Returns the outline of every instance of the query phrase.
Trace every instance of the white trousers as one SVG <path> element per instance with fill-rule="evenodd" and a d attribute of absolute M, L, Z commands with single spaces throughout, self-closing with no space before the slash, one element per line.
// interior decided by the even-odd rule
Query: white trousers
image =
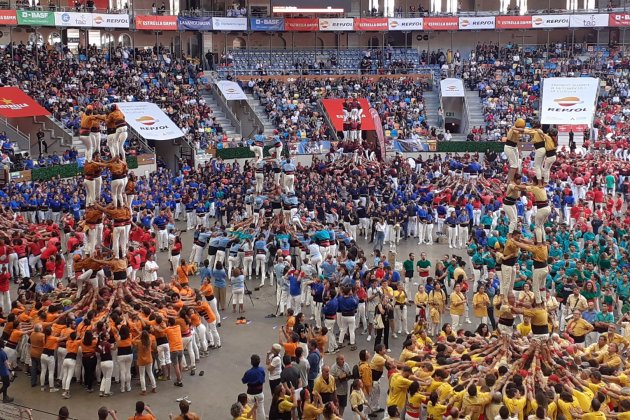
<path fill-rule="evenodd" d="M 536 236 L 538 243 L 545 241 L 546 237 L 545 229 L 544 225 L 551 212 L 551 208 L 548 204 L 547 206 L 542 208 L 538 208 L 536 213 L 534 217 L 534 226 L 535 224 L 534 232 Z"/>
<path fill-rule="evenodd" d="M 511 169 L 516 169 L 520 168 L 521 164 L 520 154 L 518 148 L 519 147 L 515 147 L 506 145 L 504 147 L 504 152 L 508 160 Z"/>
<path fill-rule="evenodd" d="M 67 358 L 63 360 L 62 369 L 62 389 L 65 391 L 69 391 L 70 386 L 72 378 L 73 378 L 76 364 L 76 359 L 69 359 Z"/>
<path fill-rule="evenodd" d="M 354 316 L 341 316 L 340 329 L 338 340 L 338 344 L 342 344 L 345 336 L 346 332 L 350 335 L 350 344 L 353 345 L 355 344 L 355 338 L 356 320 Z"/>
<path fill-rule="evenodd" d="M 85 179 L 84 181 L 84 185 L 86 189 L 86 206 L 88 206 L 96 200 L 95 189 L 95 184 L 96 184 L 95 180 L 91 180 Z"/>
<path fill-rule="evenodd" d="M 124 390 L 131 391 L 131 367 L 133 359 L 133 354 L 127 355 L 117 355 L 117 361 L 119 366 L 120 372 L 120 378 L 121 392 L 124 392 Z"/>
<path fill-rule="evenodd" d="M 506 205 L 504 204 L 503 208 L 508 218 L 509 222 L 509 233 L 511 233 L 517 229 L 518 219 L 518 215 L 516 205 Z"/>
<path fill-rule="evenodd" d="M 89 162 L 93 161 L 92 160 L 92 156 L 94 151 L 91 140 L 89 135 L 83 135 L 79 137 L 80 140 L 83 144 L 86 150 L 85 155 L 86 153 L 86 160 Z"/>
<path fill-rule="evenodd" d="M 123 126 L 116 129 L 115 147 L 117 150 L 117 155 L 121 157 L 122 160 L 125 160 L 126 158 L 124 147 L 125 142 L 128 136 L 127 126 Z"/>
<path fill-rule="evenodd" d="M 254 154 L 257 161 L 258 162 L 262 160 L 263 158 L 263 147 L 254 145 L 251 145 L 249 148 Z"/>
<path fill-rule="evenodd" d="M 551 156 L 549 157 L 545 157 L 543 165 L 542 173 L 543 179 L 545 183 L 548 183 L 550 178 L 550 170 L 557 158 L 556 156 Z"/>
<path fill-rule="evenodd" d="M 266 261 L 267 259 L 266 254 L 256 254 L 256 275 L 260 275 L 261 277 L 261 282 L 260 284 L 261 286 L 265 284 L 266 274 Z"/>
<path fill-rule="evenodd" d="M 144 366 L 139 366 L 139 372 L 141 388 L 142 391 L 146 391 L 146 381 L 145 374 L 148 375 L 151 385 L 152 389 L 156 388 L 156 382 L 154 374 L 153 375 L 152 365 L 142 365 Z"/>
<path fill-rule="evenodd" d="M 545 282 L 548 272 L 548 267 L 542 268 L 534 268 L 533 274 L 533 278 L 532 287 L 534 294 L 536 303 L 541 303 L 542 301 L 541 288 L 545 288 Z"/>
<path fill-rule="evenodd" d="M 542 180 L 543 178 L 543 162 L 545 158 L 546 154 L 546 148 L 542 147 L 540 148 L 535 149 L 534 168 L 535 173 L 538 180 Z"/>
<path fill-rule="evenodd" d="M 100 364 L 101 377 L 100 392 L 107 394 L 111 393 L 112 373 L 113 375 L 114 364 L 113 360 L 107 360 L 105 361 L 101 361 Z M 123 389 L 122 381 L 121 383 L 121 389 Z"/>
<path fill-rule="evenodd" d="M 284 192 L 288 194 L 289 193 L 293 193 L 295 192 L 294 187 L 295 179 L 295 175 L 291 174 L 284 174 L 283 179 L 284 183 L 283 181 Z"/>
<path fill-rule="evenodd" d="M 46 375 L 48 375 L 48 381 L 50 389 L 54 388 L 55 363 L 55 359 L 54 355 L 41 354 L 41 366 L 40 381 L 41 387 L 45 387 Z"/>
<path fill-rule="evenodd" d="M 98 224 L 93 227 L 90 227 L 87 233 L 87 242 L 86 253 L 90 255 L 93 253 L 96 248 L 102 244 L 103 223 Z"/>
<path fill-rule="evenodd" d="M 100 153 L 100 147 L 101 141 L 100 143 L 101 133 L 99 132 L 90 132 L 89 137 L 90 142 L 92 147 L 92 152 L 96 152 Z"/>
<path fill-rule="evenodd" d="M 127 176 L 126 178 L 111 180 L 111 191 L 113 203 L 115 207 L 123 206 L 125 202 L 125 195 L 124 193 L 127 182 Z"/>
<path fill-rule="evenodd" d="M 113 228 L 113 239 L 112 250 L 115 258 L 124 258 L 126 257 L 128 238 L 126 228 L 126 226 L 117 226 Z"/>
<path fill-rule="evenodd" d="M 469 234 L 468 230 L 469 231 L 468 227 L 466 227 L 459 225 L 457 229 L 458 245 L 459 248 L 463 248 L 467 243 Z"/>
<path fill-rule="evenodd" d="M 167 229 L 159 229 L 156 231 L 157 237 L 158 250 L 168 249 L 168 233 Z M 175 270 L 178 267 L 174 267 Z"/>

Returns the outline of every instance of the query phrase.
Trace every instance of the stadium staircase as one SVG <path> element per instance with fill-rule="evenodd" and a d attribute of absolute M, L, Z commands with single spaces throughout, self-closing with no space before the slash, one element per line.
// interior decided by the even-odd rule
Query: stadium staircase
<path fill-rule="evenodd" d="M 428 91 L 424 92 L 423 97 L 424 106 L 427 122 L 430 127 L 437 126 L 438 118 L 438 110 L 440 107 L 440 100 L 439 95 L 436 89 L 431 90 L 433 91 Z M 444 128 L 443 127 L 438 128 Z"/>
<path fill-rule="evenodd" d="M 85 147 L 74 134 L 71 130 L 63 127 L 62 123 L 49 116 L 42 116 L 38 117 L 33 117 L 33 123 L 32 127 L 31 144 L 32 150 L 37 151 L 37 132 L 43 129 L 45 136 L 44 138 L 48 145 L 49 153 L 55 153 L 62 154 L 66 147 L 75 147 L 79 153 L 85 152 Z"/>
<path fill-rule="evenodd" d="M 221 126 L 224 133 L 227 135 L 230 140 L 236 137 L 238 138 L 243 134 L 238 132 L 221 108 L 217 102 L 211 91 L 207 90 L 203 92 L 202 96 L 206 103 L 211 109 L 214 117 Z"/>
<path fill-rule="evenodd" d="M 247 92 L 247 101 L 251 108 L 256 114 L 260 120 L 263 124 L 264 128 L 263 134 L 267 136 L 272 136 L 275 128 L 273 123 L 269 119 L 265 107 L 261 104 L 259 100 L 255 99 L 253 95 Z"/>
<path fill-rule="evenodd" d="M 467 103 L 469 113 L 468 115 L 468 119 L 470 130 L 474 127 L 483 126 L 485 125 L 483 110 L 479 96 L 477 91 L 465 90 L 465 99 Z"/>

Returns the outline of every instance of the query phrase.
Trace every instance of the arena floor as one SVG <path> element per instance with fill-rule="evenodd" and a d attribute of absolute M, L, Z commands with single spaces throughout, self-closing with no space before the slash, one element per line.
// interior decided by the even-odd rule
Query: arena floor
<path fill-rule="evenodd" d="M 275 311 L 275 289 L 267 285 L 259 291 L 253 291 L 260 281 L 256 279 L 247 283 L 252 292 L 253 306 L 249 299 L 245 299 L 246 316 L 249 322 L 245 325 L 235 325 L 236 316 L 232 314 L 230 309 L 223 314 L 222 326 L 219 331 L 223 348 L 211 351 L 210 357 L 201 359 L 197 366 L 197 377 L 185 372 L 183 389 L 175 387 L 172 382 L 158 382 L 158 393 L 140 397 L 139 380 L 135 378 L 132 383 L 132 392 L 121 394 L 117 384 L 112 384 L 113 397 L 100 398 L 97 391 L 91 394 L 86 393 L 79 384 L 73 384 L 71 389 L 72 399 L 64 400 L 59 393 L 40 392 L 39 387 L 31 388 L 29 381 L 21 371 L 9 390 L 9 395 L 15 398 L 15 404 L 33 408 L 33 418 L 39 420 L 54 419 L 59 408 L 64 405 L 69 408 L 71 419 L 94 419 L 99 408 L 103 406 L 116 410 L 119 419 L 126 419 L 133 416 L 136 401 L 144 400 L 160 420 L 168 418 L 169 413 L 179 414 L 176 398 L 186 396 L 192 401 L 191 409 L 205 419 L 230 419 L 229 409 L 238 394 L 246 391 L 240 379 L 249 366 L 250 354 L 257 353 L 263 358 L 273 343 L 278 341 L 279 327 L 284 324 L 284 318 L 264 318 Z M 409 252 L 414 252 L 417 259 L 421 250 L 425 252 L 434 266 L 435 261 L 446 254 L 456 254 L 465 256 L 465 250 L 453 250 L 444 245 L 418 246 L 416 241 L 410 239 L 398 246 L 399 261 L 405 260 Z M 346 346 L 342 351 L 346 356 L 346 361 L 351 367 L 358 362 L 358 350 L 364 348 L 373 350 L 373 342 L 367 343 L 366 338 L 357 330 L 357 351 L 350 351 Z M 158 255 L 159 275 L 170 279 L 167 252 Z M 400 355 L 403 337 L 390 339 L 391 356 L 396 358 Z M 187 232 L 182 236 L 184 248 L 183 256 L 188 257 L 191 248 L 192 234 Z M 270 401 L 269 388 L 265 384 L 265 403 L 267 414 Z M 325 364 L 335 363 L 335 355 L 326 354 Z M 385 404 L 387 386 L 383 386 L 381 407 Z M 191 282 L 194 287 L 199 286 L 199 277 L 194 277 Z M 361 240 L 360 245 L 367 250 L 372 246 Z M 343 419 L 353 418 L 351 411 L 347 410 Z M 472 328 L 478 322 L 471 313 Z M 409 328 L 414 321 L 409 314 Z M 444 322 L 449 322 L 448 315 Z"/>

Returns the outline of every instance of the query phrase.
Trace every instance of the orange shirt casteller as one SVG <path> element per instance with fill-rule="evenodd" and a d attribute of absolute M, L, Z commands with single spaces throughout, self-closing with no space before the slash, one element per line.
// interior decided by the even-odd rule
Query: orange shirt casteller
<path fill-rule="evenodd" d="M 165 329 L 169 345 L 170 350 L 171 352 L 182 351 L 184 350 L 182 337 L 182 333 L 180 325 L 173 325 L 175 326 L 170 326 Z"/>

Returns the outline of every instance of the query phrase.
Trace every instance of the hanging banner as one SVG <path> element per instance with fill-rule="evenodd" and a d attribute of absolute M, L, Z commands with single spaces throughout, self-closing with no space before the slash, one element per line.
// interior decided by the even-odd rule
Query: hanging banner
<path fill-rule="evenodd" d="M 459 30 L 472 30 L 491 29 L 495 29 L 495 18 L 491 16 L 486 17 L 459 17 Z"/>
<path fill-rule="evenodd" d="M 424 26 L 424 30 L 458 30 L 459 26 L 459 19 L 456 17 L 447 17 L 445 18 L 424 18 L 423 22 Z"/>
<path fill-rule="evenodd" d="M 60 27 L 92 27 L 93 23 L 93 14 L 89 13 L 65 12 L 54 12 L 55 26 Z"/>
<path fill-rule="evenodd" d="M 447 78 L 440 81 L 440 88 L 442 97 L 465 97 L 465 93 L 463 83 L 461 79 L 451 78 Z"/>
<path fill-rule="evenodd" d="M 284 31 L 284 18 L 250 18 L 250 26 L 251 30 L 256 31 Z"/>
<path fill-rule="evenodd" d="M 285 31 L 306 31 L 304 32 L 319 31 L 319 20 L 316 18 L 285 18 L 284 23 L 284 27 Z"/>
<path fill-rule="evenodd" d="M 319 19 L 319 31 L 352 31 L 354 28 L 354 19 L 350 18 L 333 18 L 329 19 Z"/>
<path fill-rule="evenodd" d="M 387 18 L 354 18 L 354 31 L 387 31 L 389 26 Z"/>
<path fill-rule="evenodd" d="M 603 27 L 608 26 L 609 20 L 608 14 L 578 14 L 570 16 L 570 28 L 582 28 Z"/>
<path fill-rule="evenodd" d="M 212 23 L 212 17 L 183 17 L 179 16 L 177 22 L 178 31 L 179 30 L 209 31 L 213 30 Z"/>
<path fill-rule="evenodd" d="M 17 22 L 18 24 L 16 12 L 12 10 L 0 10 L 0 26 L 3 25 L 17 25 Z"/>
<path fill-rule="evenodd" d="M 612 13 L 610 14 L 609 15 L 609 26 L 614 27 L 630 27 L 630 14 L 624 13 Z"/>
<path fill-rule="evenodd" d="M 177 30 L 177 16 L 156 16 L 152 15 L 150 16 L 136 16 L 135 21 L 136 29 L 141 30 L 173 31 Z"/>
<path fill-rule="evenodd" d="M 532 16 L 497 16 L 496 19 L 496 25 L 495 23 L 497 29 L 531 29 L 532 25 Z"/>
<path fill-rule="evenodd" d="M 233 81 L 221 80 L 216 83 L 219 89 L 227 101 L 242 100 L 248 100 L 246 95 L 239 84 Z"/>
<path fill-rule="evenodd" d="M 181 130 L 156 104 L 147 102 L 122 102 L 116 104 L 125 116 L 126 122 L 141 136 L 146 139 L 153 140 L 170 140 L 179 138 L 185 136 Z"/>
<path fill-rule="evenodd" d="M 92 20 L 92 26 L 96 28 L 129 28 L 130 24 L 130 20 L 129 15 L 125 14 L 94 14 Z"/>
<path fill-rule="evenodd" d="M 213 17 L 212 22 L 213 30 L 222 31 L 247 31 L 247 18 L 233 18 L 217 17 Z"/>
<path fill-rule="evenodd" d="M 0 89 L 0 116 L 7 118 L 11 118 L 28 117 L 50 115 L 50 112 L 44 108 L 32 98 L 20 89 L 15 87 L 4 87 Z"/>
<path fill-rule="evenodd" d="M 321 102 L 330 119 L 331 122 L 336 131 L 343 131 L 344 114 L 343 109 L 344 99 L 322 99 Z M 376 129 L 372 119 L 367 117 L 367 113 L 370 106 L 366 98 L 358 98 L 358 101 L 361 106 L 361 129 L 365 131 L 372 131 Z"/>
<path fill-rule="evenodd" d="M 532 18 L 532 28 L 568 28 L 570 21 L 570 15 L 534 15 Z"/>
<path fill-rule="evenodd" d="M 404 31 L 419 30 L 423 30 L 423 18 L 390 18 L 388 21 L 388 29 L 391 31 Z"/>
<path fill-rule="evenodd" d="M 369 111 L 372 121 L 374 125 L 378 140 L 380 155 L 379 157 L 381 161 L 384 161 L 386 154 L 385 138 L 381 121 L 378 111 L 374 108 L 370 108 Z"/>
<path fill-rule="evenodd" d="M 17 20 L 19 25 L 38 26 L 55 26 L 55 16 L 54 12 L 42 11 L 27 11 L 21 10 L 17 12 Z"/>
<path fill-rule="evenodd" d="M 543 83 L 541 113 L 541 124 L 568 124 L 572 125 L 581 124 L 591 125 L 593 119 L 598 92 L 599 84 L 599 78 L 582 77 L 580 78 L 564 77 L 556 77 L 552 78 L 544 78 Z"/>

